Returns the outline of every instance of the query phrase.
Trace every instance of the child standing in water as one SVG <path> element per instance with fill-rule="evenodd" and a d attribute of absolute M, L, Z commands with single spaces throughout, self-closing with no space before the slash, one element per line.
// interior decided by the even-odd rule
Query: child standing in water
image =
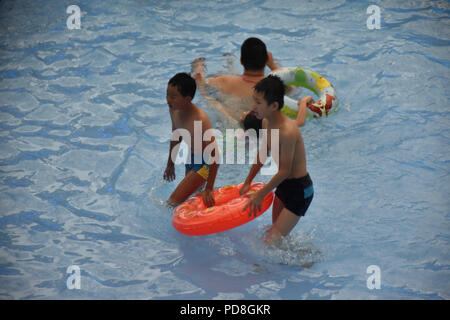
<path fill-rule="evenodd" d="M 172 122 L 172 137 L 178 133 L 177 140 L 171 138 L 169 155 L 166 169 L 163 176 L 166 181 L 173 181 L 175 178 L 174 159 L 178 153 L 178 149 L 182 140 L 187 144 L 190 152 L 190 163 L 185 164 L 186 170 L 186 175 L 171 195 L 168 201 L 170 205 L 178 205 L 184 201 L 207 181 L 205 188 L 201 195 L 206 206 L 210 207 L 214 205 L 214 201 L 212 193 L 218 168 L 218 161 L 215 161 L 217 147 L 211 153 L 211 165 L 204 160 L 203 153 L 207 145 L 211 143 L 215 143 L 215 139 L 213 135 L 211 141 L 203 141 L 203 133 L 212 128 L 210 119 L 206 113 L 192 102 L 196 89 L 196 83 L 194 79 L 186 73 L 178 73 L 169 80 L 166 97 Z M 196 144 L 195 139 L 200 139 Z"/>
<path fill-rule="evenodd" d="M 249 195 L 249 200 L 244 210 L 250 206 L 250 214 L 256 214 L 262 203 L 264 198 L 272 189 L 276 188 L 272 212 L 272 224 L 264 241 L 268 244 L 272 244 L 290 233 L 300 219 L 306 212 L 313 198 L 314 191 L 312 181 L 307 171 L 305 150 L 302 136 L 295 120 L 291 120 L 280 111 L 284 103 L 285 86 L 278 76 L 270 76 L 258 82 L 254 88 L 252 110 L 258 119 L 262 119 L 262 128 L 267 130 L 266 137 L 262 137 L 262 147 L 268 150 L 272 146 L 271 142 L 272 130 L 278 130 L 279 141 L 278 154 L 272 155 L 278 166 L 278 171 L 266 185 L 258 191 Z M 241 195 L 247 193 L 254 178 L 264 164 L 267 159 L 260 157 L 264 154 L 260 151 L 240 191 Z"/>

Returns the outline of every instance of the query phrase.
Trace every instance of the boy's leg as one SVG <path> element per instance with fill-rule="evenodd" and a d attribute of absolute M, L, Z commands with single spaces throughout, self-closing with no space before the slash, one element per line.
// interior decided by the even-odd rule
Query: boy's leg
<path fill-rule="evenodd" d="M 204 184 L 206 180 L 199 174 L 191 170 L 187 170 L 186 176 L 180 183 L 171 195 L 168 201 L 171 205 L 177 205 L 182 203 L 200 187 Z"/>
<path fill-rule="evenodd" d="M 273 223 L 274 225 L 277 220 L 280 213 L 284 207 L 284 205 L 280 199 L 275 195 L 274 201 L 272 207 L 272 225 Z"/>
<path fill-rule="evenodd" d="M 300 219 L 300 216 L 295 215 L 294 213 L 284 207 L 279 214 L 275 222 L 270 229 L 264 241 L 269 245 L 279 240 L 283 237 L 289 234 L 292 229 L 293 229 Z"/>

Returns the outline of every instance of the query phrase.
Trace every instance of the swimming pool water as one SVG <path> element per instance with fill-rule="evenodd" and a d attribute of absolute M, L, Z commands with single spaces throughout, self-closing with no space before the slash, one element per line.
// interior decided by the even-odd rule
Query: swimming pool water
<path fill-rule="evenodd" d="M 0 1 L 0 299 L 450 299 L 449 209 L 450 115 L 449 105 L 450 4 L 445 1 L 235 1 L 77 1 L 81 14 L 81 29 L 68 30 L 66 9 L 72 1 Z M 208 74 L 240 72 L 239 47 L 249 36 L 261 37 L 280 65 L 305 67 L 323 75 L 334 84 L 341 101 L 339 112 L 325 119 L 314 119 L 301 128 L 307 153 L 308 169 L 314 182 L 315 196 L 310 208 L 280 249 L 266 249 L 259 240 L 264 228 L 272 222 L 270 211 L 249 224 L 219 234 L 202 237 L 189 237 L 178 233 L 171 225 L 171 212 L 164 203 L 184 174 L 182 166 L 176 167 L 176 182 L 164 183 L 162 177 L 168 155 L 171 126 L 165 96 L 167 80 L 175 73 L 190 70 L 190 61 L 205 56 Z M 250 165 L 221 165 L 215 186 L 243 182 Z M 374 4 L 380 8 L 381 29 L 368 30 L 366 8 Z M 80 268 L 81 288 L 69 290 L 67 267 L 75 265 Z M 369 289 L 367 268 L 372 265 L 379 266 L 381 289 Z M 223 125 L 221 118 L 198 93 L 193 101 L 206 110 L 217 127 Z M 258 176 L 258 180 L 268 182 L 270 176 Z"/>

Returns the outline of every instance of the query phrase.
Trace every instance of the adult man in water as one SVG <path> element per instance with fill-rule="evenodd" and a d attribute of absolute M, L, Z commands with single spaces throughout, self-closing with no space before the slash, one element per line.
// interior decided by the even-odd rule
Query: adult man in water
<path fill-rule="evenodd" d="M 257 117 L 251 108 L 253 91 L 256 84 L 265 77 L 264 73 L 266 65 L 273 71 L 279 68 L 274 61 L 272 54 L 268 51 L 264 42 L 257 38 L 252 37 L 245 40 L 241 47 L 241 54 L 240 61 L 244 69 L 243 74 L 238 76 L 232 75 L 223 75 L 207 78 L 205 79 L 204 65 L 205 59 L 199 58 L 193 61 L 192 68 L 197 85 L 202 93 L 210 102 L 211 106 L 222 113 L 232 124 L 238 124 L 246 130 L 255 128 L 257 136 L 262 126 L 262 120 Z M 218 90 L 223 93 L 239 99 L 230 99 L 228 104 L 225 105 L 209 95 L 205 89 L 205 85 Z M 308 96 L 298 102 L 299 110 L 296 122 L 298 126 L 304 126 L 306 115 L 306 103 L 312 101 L 312 97 Z"/>
<path fill-rule="evenodd" d="M 272 54 L 268 51 L 264 42 L 257 38 L 252 37 L 245 40 L 241 47 L 241 54 L 240 61 L 244 69 L 242 75 L 223 75 L 207 78 L 205 78 L 204 64 L 205 58 L 197 58 L 192 64 L 192 70 L 199 89 L 207 99 L 211 101 L 211 106 L 221 112 L 234 124 L 244 120 L 244 117 L 251 117 L 256 118 L 253 113 L 248 112 L 251 108 L 252 102 L 253 86 L 265 77 L 264 72 L 267 65 L 272 71 L 278 68 L 274 61 Z M 222 93 L 239 98 L 240 102 L 238 104 L 235 98 L 230 105 L 224 106 L 215 99 L 210 97 L 205 89 L 205 85 L 218 90 Z M 244 116 L 243 112 L 247 112 Z"/>

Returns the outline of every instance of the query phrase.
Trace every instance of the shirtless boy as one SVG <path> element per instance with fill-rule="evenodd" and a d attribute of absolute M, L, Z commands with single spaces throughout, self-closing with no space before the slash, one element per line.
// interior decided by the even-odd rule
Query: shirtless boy
<path fill-rule="evenodd" d="M 256 84 L 253 95 L 254 102 L 252 108 L 257 118 L 263 119 L 262 124 L 263 129 L 267 129 L 267 135 L 262 141 L 262 147 L 269 151 L 271 144 L 271 130 L 279 130 L 279 154 L 272 155 L 278 166 L 278 171 L 263 188 L 249 196 L 249 200 L 244 210 L 250 206 L 250 214 L 255 214 L 261 207 L 264 198 L 272 189 L 276 188 L 272 212 L 272 225 L 267 234 L 264 242 L 271 244 L 279 240 L 291 231 L 306 212 L 312 200 L 314 191 L 312 182 L 307 171 L 304 143 L 296 121 L 288 118 L 280 110 L 284 103 L 285 88 L 283 83 L 277 76 L 269 76 Z M 249 189 L 253 179 L 264 164 L 267 159 L 261 159 L 263 152 L 258 152 L 256 162 L 252 167 L 239 193 L 244 195 Z"/>
<path fill-rule="evenodd" d="M 186 73 L 178 73 L 169 80 L 166 97 L 172 122 L 172 137 L 178 128 L 180 133 L 185 129 L 190 135 L 184 140 L 190 151 L 190 163 L 186 164 L 186 172 L 185 177 L 180 183 L 170 197 L 168 201 L 170 205 L 178 205 L 184 201 L 206 182 L 205 190 L 201 192 L 204 202 L 207 207 L 214 205 L 214 201 L 212 193 L 218 168 L 218 161 L 215 161 L 215 151 L 218 148 L 214 148 L 211 155 L 212 164 L 207 164 L 208 159 L 204 160 L 203 153 L 205 147 L 211 143 L 215 143 L 214 137 L 209 141 L 203 141 L 203 133 L 207 130 L 212 128 L 210 119 L 204 111 L 191 102 L 195 94 L 196 88 L 195 80 L 191 76 Z M 182 134 L 177 142 L 171 139 L 168 161 L 164 174 L 164 179 L 172 182 L 175 178 L 175 173 L 174 162 L 172 157 L 177 155 L 180 144 L 183 139 Z M 194 132 L 195 127 L 201 124 L 201 132 Z M 202 143 L 194 143 L 194 139 L 201 139 Z"/>

